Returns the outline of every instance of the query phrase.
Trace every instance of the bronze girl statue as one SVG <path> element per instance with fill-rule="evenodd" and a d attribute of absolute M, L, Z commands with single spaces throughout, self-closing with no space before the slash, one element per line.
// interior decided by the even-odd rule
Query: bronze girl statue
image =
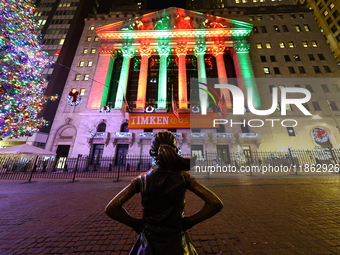
<path fill-rule="evenodd" d="M 222 201 L 211 191 L 198 182 L 186 171 L 190 170 L 190 158 L 184 158 L 177 154 L 175 135 L 168 131 L 161 131 L 156 134 L 151 146 L 150 154 L 156 161 L 156 167 L 138 176 L 126 187 L 110 201 L 105 210 L 106 214 L 110 217 L 133 228 L 139 235 L 138 239 L 130 251 L 129 255 L 195 255 L 197 253 L 190 241 L 187 230 L 218 213 L 223 207 Z M 205 202 L 204 206 L 197 212 L 189 217 L 184 215 L 185 196 L 186 188 L 190 190 Z M 143 218 L 139 219 L 132 216 L 123 208 L 123 204 L 131 198 L 134 194 L 141 192 L 141 201 L 143 208 Z"/>

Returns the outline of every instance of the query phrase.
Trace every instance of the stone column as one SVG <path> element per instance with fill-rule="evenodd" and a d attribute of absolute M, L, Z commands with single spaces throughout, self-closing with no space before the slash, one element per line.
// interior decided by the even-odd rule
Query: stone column
<path fill-rule="evenodd" d="M 178 93 L 179 105 L 179 109 L 187 109 L 187 85 L 186 64 L 186 56 L 188 49 L 186 45 L 182 44 L 181 44 L 176 48 L 176 52 L 179 59 L 178 74 Z"/>
<path fill-rule="evenodd" d="M 104 104 L 102 99 L 107 90 L 106 86 L 110 86 L 107 83 L 108 79 L 111 79 L 112 71 L 113 63 L 114 65 L 115 53 L 111 47 L 105 46 L 99 48 L 99 57 L 96 72 L 93 78 L 96 82 L 93 82 L 89 96 L 89 99 L 87 105 L 88 109 L 98 109 L 102 106 L 106 103 L 106 100 Z M 106 97 L 107 99 L 107 94 Z"/>
<path fill-rule="evenodd" d="M 115 109 L 121 109 L 123 106 L 124 98 L 126 94 L 126 92 L 128 81 L 129 71 L 131 58 L 134 56 L 134 50 L 130 45 L 126 45 L 121 48 L 121 49 L 123 57 L 123 61 L 118 85 L 116 98 L 115 105 Z"/>
<path fill-rule="evenodd" d="M 198 81 L 203 83 L 207 83 L 206 78 L 207 78 L 205 65 L 204 56 L 206 52 L 206 46 L 204 42 L 202 41 L 198 41 L 194 49 L 197 59 L 198 77 Z M 200 89 L 199 90 L 199 94 L 200 106 L 202 114 L 207 114 L 208 102 L 208 96 L 206 92 Z M 198 88 L 202 87 L 200 88 L 206 89 L 202 84 L 198 84 Z"/>
<path fill-rule="evenodd" d="M 167 107 L 167 58 L 170 52 L 170 47 L 165 43 L 161 43 L 157 48 L 160 58 L 159 72 L 158 87 L 158 109 L 166 109 Z"/>
<path fill-rule="evenodd" d="M 225 44 L 221 43 L 216 43 L 212 49 L 214 55 L 216 59 L 217 68 L 218 74 L 219 84 L 228 84 L 228 80 L 226 70 L 224 59 Z M 231 107 L 231 103 L 230 90 L 221 88 L 220 91 L 221 98 L 223 94 L 223 96 L 225 100 L 226 105 L 229 109 Z"/>
<path fill-rule="evenodd" d="M 151 55 L 152 50 L 149 46 L 145 45 L 143 45 L 139 50 L 141 57 L 140 71 L 138 85 L 137 99 L 136 108 L 139 109 L 145 109 L 146 105 L 146 94 L 147 88 L 148 68 L 148 60 Z"/>
<path fill-rule="evenodd" d="M 233 58 L 238 84 L 238 86 L 245 92 L 247 100 L 250 97 L 248 88 L 251 88 L 252 92 L 252 98 L 253 106 L 257 109 L 261 107 L 261 102 L 258 91 L 257 85 L 255 81 L 255 77 L 250 59 L 249 55 L 250 45 L 247 41 L 236 41 L 233 48 Z"/>

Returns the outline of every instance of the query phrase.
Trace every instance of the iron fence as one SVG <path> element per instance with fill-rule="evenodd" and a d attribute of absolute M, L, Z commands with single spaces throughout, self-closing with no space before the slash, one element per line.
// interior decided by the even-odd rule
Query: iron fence
<path fill-rule="evenodd" d="M 49 179 L 72 179 L 73 181 L 77 178 L 112 178 L 118 180 L 123 176 L 135 176 L 152 168 L 152 158 L 148 155 L 129 155 L 118 157 L 103 157 L 95 161 L 88 157 L 62 157 L 58 158 L 50 157 L 20 157 L 0 155 L 0 179 L 29 180 L 42 178 Z M 209 174 L 208 168 L 221 166 L 239 169 L 242 167 L 279 166 L 289 167 L 290 172 L 300 170 L 305 167 L 316 166 L 309 171 L 316 171 L 318 166 L 324 172 L 339 173 L 340 155 L 340 150 L 336 149 L 330 150 L 318 149 L 316 150 L 289 150 L 285 152 L 240 151 L 242 152 L 219 154 L 206 152 L 199 156 L 196 161 L 196 166 L 191 171 L 196 174 Z M 183 155 L 182 156 L 187 157 L 190 155 Z M 200 171 L 195 170 L 200 169 Z"/>

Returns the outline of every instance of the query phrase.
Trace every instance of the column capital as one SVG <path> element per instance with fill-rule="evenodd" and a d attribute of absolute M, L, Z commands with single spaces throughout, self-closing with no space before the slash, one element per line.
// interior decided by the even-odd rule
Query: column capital
<path fill-rule="evenodd" d="M 170 52 L 170 46 L 166 44 L 162 44 L 157 47 L 157 52 L 158 50 L 159 55 L 168 56 Z"/>
<path fill-rule="evenodd" d="M 139 52 L 141 56 L 147 56 L 149 58 L 151 56 L 152 50 L 148 45 L 144 45 L 139 48 Z"/>
<path fill-rule="evenodd" d="M 201 42 L 199 42 L 199 44 L 198 42 L 194 48 L 195 51 L 195 55 L 204 55 L 206 52 L 207 47 L 206 47 L 205 43 Z"/>
<path fill-rule="evenodd" d="M 121 49 L 123 57 L 127 57 L 132 58 L 134 55 L 135 50 L 134 49 L 131 45 L 124 45 Z"/>
<path fill-rule="evenodd" d="M 226 48 L 225 44 L 221 43 L 216 43 L 212 48 L 212 52 L 215 57 L 221 54 L 223 55 L 225 50 L 225 46 Z"/>
<path fill-rule="evenodd" d="M 184 44 L 180 44 L 176 47 L 175 51 L 176 49 L 176 53 L 178 57 L 182 55 L 184 55 L 184 57 L 187 53 L 188 49 L 186 45 Z"/>
<path fill-rule="evenodd" d="M 248 53 L 250 50 L 250 44 L 246 41 L 236 41 L 233 46 L 234 51 L 237 53 Z"/>
<path fill-rule="evenodd" d="M 117 50 L 114 50 L 114 48 L 111 52 L 111 57 L 114 59 L 116 59 L 118 55 L 118 54 Z"/>

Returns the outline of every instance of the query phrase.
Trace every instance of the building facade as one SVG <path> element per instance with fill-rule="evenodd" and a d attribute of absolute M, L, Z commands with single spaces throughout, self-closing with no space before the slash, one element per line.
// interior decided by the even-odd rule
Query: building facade
<path fill-rule="evenodd" d="M 304 4 L 309 8 L 313 10 L 315 18 L 320 29 L 324 35 L 329 46 L 338 62 L 340 64 L 340 5 L 339 1 L 320 0 L 314 1 L 316 0 L 292 0 L 292 4 Z"/>
<path fill-rule="evenodd" d="M 57 152 L 59 156 L 87 155 L 91 158 L 103 156 L 134 155 L 147 155 L 154 132 L 166 129 L 175 133 L 182 152 L 200 154 L 206 151 L 224 154 L 234 151 L 240 145 L 244 150 L 279 151 L 290 147 L 296 149 L 312 149 L 318 145 L 329 148 L 336 148 L 340 145 L 339 123 L 339 68 L 315 22 L 311 11 L 303 7 L 286 5 L 278 7 L 242 8 L 236 7 L 195 11 L 190 11 L 174 7 L 145 14 L 133 12 L 123 14 L 116 12 L 87 19 L 65 87 L 51 130 L 46 149 Z M 223 116 L 211 98 L 202 96 L 194 88 L 195 81 L 209 82 L 213 77 L 219 83 L 235 83 L 257 109 L 275 109 L 269 116 L 254 115 L 246 102 L 243 115 L 233 115 L 232 106 L 238 105 L 232 92 L 225 89 L 215 89 L 228 108 L 229 116 Z M 297 105 L 280 105 L 284 88 L 303 88 L 311 92 L 311 99 L 303 105 L 312 115 L 305 115 Z M 190 116 L 203 106 L 206 100 L 209 107 L 206 111 L 215 118 L 226 120 L 217 128 L 190 124 Z M 178 108 L 179 118 L 175 117 L 173 100 Z M 248 94 L 248 88 L 254 93 Z"/>

